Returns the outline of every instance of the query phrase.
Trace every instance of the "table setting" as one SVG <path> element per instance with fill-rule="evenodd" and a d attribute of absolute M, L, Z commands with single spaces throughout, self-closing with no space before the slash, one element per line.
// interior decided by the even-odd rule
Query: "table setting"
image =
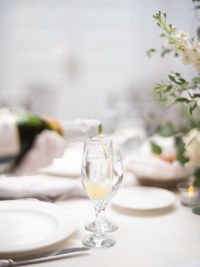
<path fill-rule="evenodd" d="M 103 266 L 130 267 L 200 267 L 200 261 L 199 251 L 200 245 L 200 140 L 199 123 L 193 115 L 196 111 L 198 116 L 198 102 L 200 83 L 199 76 L 190 81 L 186 81 L 179 72 L 171 72 L 165 85 L 163 81 L 155 85 L 152 95 L 157 100 L 168 105 L 185 104 L 189 118 L 186 125 L 179 125 L 170 121 L 164 122 L 161 117 L 157 128 L 152 125 L 154 133 L 148 134 L 145 122 L 139 123 L 133 121 L 126 127 L 122 117 L 121 124 L 112 127 L 112 132 L 104 132 L 103 125 L 98 123 L 95 127 L 95 136 L 88 137 L 83 124 L 81 128 L 84 133 L 84 140 L 67 143 L 63 155 L 59 158 L 54 159 L 50 165 L 39 169 L 33 174 L 16 176 L 11 174 L 1 174 L 0 179 L 0 266 L 64 266 L 68 265 L 74 267 L 84 266 L 93 267 Z M 191 38 L 184 32 L 176 32 L 176 26 L 166 23 L 167 15 L 159 11 L 153 16 L 162 32 L 160 37 L 166 39 L 161 51 L 162 56 L 171 52 L 181 57 L 183 61 L 200 71 L 200 60 L 196 58 L 196 53 L 200 53 L 200 44 L 198 40 Z M 151 48 L 146 55 L 151 56 L 156 50 Z M 35 163 L 39 162 L 41 158 L 35 157 Z M 76 136 L 76 131 L 72 131 L 71 137 Z M 56 123 L 56 130 L 62 132 Z M 46 143 L 47 154 L 49 147 Z M 126 121 L 128 117 L 126 112 Z"/>
<path fill-rule="evenodd" d="M 181 199 L 176 187 L 166 189 L 166 187 L 144 186 L 132 171 L 126 168 L 126 162 L 129 162 L 131 155 L 123 156 L 118 151 L 113 155 L 114 175 L 111 194 L 107 196 L 107 191 L 110 186 L 110 180 L 103 184 L 105 178 L 103 174 L 103 181 L 97 182 L 99 173 L 94 166 L 99 166 L 99 158 L 91 164 L 91 170 L 87 162 L 83 177 L 80 158 L 84 158 L 84 154 L 88 154 L 82 144 L 69 145 L 61 159 L 67 164 L 71 164 L 66 155 L 69 148 L 69 154 L 74 154 L 73 160 L 78 174 L 71 177 L 71 169 L 68 174 L 66 166 L 63 177 L 59 172 L 57 176 L 43 169 L 33 176 L 11 177 L 2 177 L 0 181 L 0 192 L 3 199 L 0 203 L 1 220 L 0 225 L 1 242 L 0 251 L 1 259 L 11 259 L 15 262 L 26 261 L 25 264 L 40 266 L 39 256 L 46 261 L 42 265 L 63 266 L 68 263 L 74 266 L 105 264 L 113 260 L 116 266 L 130 266 L 134 263 L 139 266 L 144 266 L 149 263 L 149 266 L 171 266 L 177 259 L 186 260 L 180 249 L 169 262 L 164 255 L 172 251 L 182 239 L 180 234 L 185 231 L 182 225 L 183 221 L 186 228 L 191 230 L 191 240 L 195 246 L 190 249 L 191 244 L 184 244 L 188 251 L 188 259 L 193 259 L 197 252 L 195 244 L 199 242 L 196 238 L 199 233 L 198 226 L 200 217 L 192 213 L 190 208 L 181 204 Z M 88 248 L 88 250 L 69 255 L 60 255 L 49 261 L 48 256 L 55 255 L 64 248 Z M 98 239 L 101 235 L 101 243 L 88 245 L 85 238 L 96 235 Z M 99 209 L 98 228 L 95 223 L 95 210 L 92 203 L 94 198 Z M 159 253 L 158 259 L 152 258 L 151 254 L 154 249 L 158 249 Z M 88 176 L 92 179 L 90 183 L 91 187 L 86 188 L 84 181 Z M 166 240 L 161 253 L 159 246 L 162 238 Z M 167 238 L 167 233 L 176 237 L 171 237 L 174 244 Z M 107 246 L 103 241 L 106 235 L 109 239 Z M 125 255 L 122 260 L 120 256 L 122 250 Z M 147 258 L 141 255 L 145 249 Z M 129 257 L 134 249 L 134 258 Z M 119 254 L 114 261 L 113 254 Z M 190 238 L 188 232 L 184 239 Z M 27 261 L 36 259 L 35 263 Z M 57 163 L 53 162 L 54 170 Z M 89 201 L 87 194 L 91 194 Z M 109 223 L 105 224 L 105 217 Z M 100 165 L 102 171 L 102 164 L 100 159 Z M 105 170 L 109 171 L 109 165 Z M 108 139 L 112 141 L 109 134 Z M 112 224 L 113 228 L 108 229 Z M 62 166 L 59 161 L 58 166 Z M 166 233 L 162 231 L 166 228 Z M 106 218 L 104 213 L 106 209 Z"/>

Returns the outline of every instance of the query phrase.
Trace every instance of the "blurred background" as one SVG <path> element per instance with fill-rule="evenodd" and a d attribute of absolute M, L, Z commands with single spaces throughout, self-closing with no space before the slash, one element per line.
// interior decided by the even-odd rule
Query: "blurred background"
<path fill-rule="evenodd" d="M 146 55 L 146 51 L 151 48 L 160 48 L 162 41 L 159 36 L 159 30 L 152 16 L 158 11 L 166 12 L 168 16 L 168 21 L 176 25 L 178 30 L 183 30 L 195 37 L 198 21 L 194 13 L 192 0 L 106 0 L 97 1 L 92 0 L 0 0 L 0 107 L 7 106 L 22 106 L 38 113 L 66 119 L 85 118 L 94 118 L 102 121 L 106 130 L 112 131 L 125 125 L 136 127 L 147 127 L 145 119 L 148 114 L 158 113 L 162 119 L 170 115 L 162 110 L 149 95 L 155 83 L 166 79 L 171 70 L 181 72 L 186 78 L 196 75 L 195 71 L 191 68 L 182 64 L 180 59 L 175 58 L 171 55 L 162 58 L 157 54 L 150 59 Z"/>

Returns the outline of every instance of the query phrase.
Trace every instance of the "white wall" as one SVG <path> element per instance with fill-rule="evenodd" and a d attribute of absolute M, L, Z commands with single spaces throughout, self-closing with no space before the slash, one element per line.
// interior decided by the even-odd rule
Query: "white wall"
<path fill-rule="evenodd" d="M 152 47 L 160 47 L 159 29 L 151 16 L 159 10 L 168 13 L 168 21 L 176 25 L 178 29 L 182 29 L 194 36 L 198 23 L 192 9 L 192 0 L 105 0 L 18 0 L 0 0 L 0 96 L 3 103 L 21 104 L 22 100 L 16 98 L 14 94 L 23 95 L 31 93 L 32 103 L 26 102 L 27 106 L 42 113 L 70 119 L 78 117 L 103 118 L 107 97 L 118 92 L 124 92 L 131 87 L 133 91 L 144 96 L 151 90 L 152 84 L 166 78 L 168 73 L 172 70 L 177 71 L 182 71 L 187 77 L 196 73 L 192 69 L 181 65 L 179 58 L 175 60 L 172 56 L 162 59 L 157 55 L 150 59 L 146 57 L 145 51 Z M 8 94 L 14 95 L 14 99 L 3 100 L 3 96 Z"/>

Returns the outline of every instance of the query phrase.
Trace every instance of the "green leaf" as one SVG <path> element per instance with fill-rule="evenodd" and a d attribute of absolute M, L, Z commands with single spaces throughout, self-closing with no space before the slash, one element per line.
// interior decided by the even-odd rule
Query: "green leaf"
<path fill-rule="evenodd" d="M 198 168 L 194 171 L 194 176 L 195 178 L 194 182 L 194 186 L 200 188 L 200 168 Z"/>
<path fill-rule="evenodd" d="M 192 98 L 200 98 L 200 94 L 194 94 L 193 93 Z"/>
<path fill-rule="evenodd" d="M 154 53 L 157 51 L 153 48 L 149 49 L 147 52 L 146 50 L 146 55 L 149 57 L 151 57 L 153 52 Z"/>
<path fill-rule="evenodd" d="M 171 81 L 175 83 L 176 83 L 176 79 L 172 76 L 170 75 L 168 76 Z"/>
<path fill-rule="evenodd" d="M 182 81 L 178 82 L 172 75 L 170 75 L 168 76 L 171 81 L 178 85 L 182 85 L 184 83 Z M 179 80 L 181 79 L 180 77 Z"/>
<path fill-rule="evenodd" d="M 160 126 L 159 133 L 161 136 L 166 137 L 173 136 L 175 134 L 175 130 L 172 123 L 167 123 L 167 124 Z"/>
<path fill-rule="evenodd" d="M 161 39 L 162 37 L 166 37 L 167 36 L 163 33 L 160 34 Z"/>
<path fill-rule="evenodd" d="M 182 79 L 184 78 L 179 78 L 179 80 L 182 84 L 186 83 L 186 80 Z"/>
<path fill-rule="evenodd" d="M 196 32 L 197 34 L 198 39 L 200 39 L 200 27 L 198 27 Z"/>
<path fill-rule="evenodd" d="M 151 142 L 151 149 L 154 154 L 161 154 L 162 152 L 162 148 L 152 141 Z"/>
<path fill-rule="evenodd" d="M 171 90 L 172 89 L 172 85 L 168 85 L 170 86 L 167 86 L 166 90 L 163 92 L 167 92 Z"/>
<path fill-rule="evenodd" d="M 161 53 L 161 57 L 163 57 L 167 54 L 171 52 L 171 49 L 169 49 L 163 48 L 162 52 Z"/>
<path fill-rule="evenodd" d="M 200 76 L 196 77 L 195 76 L 192 80 L 193 83 L 198 84 L 200 83 Z"/>
<path fill-rule="evenodd" d="M 175 139 L 175 145 L 177 152 L 177 159 L 180 163 L 184 165 L 185 163 L 189 161 L 189 158 L 184 156 L 185 150 L 185 145 L 183 141 L 181 136 L 176 136 Z"/>
<path fill-rule="evenodd" d="M 196 107 L 197 109 L 197 103 L 194 103 L 193 106 L 190 107 L 189 110 L 190 115 L 192 115 L 193 112 Z"/>
<path fill-rule="evenodd" d="M 189 102 L 191 101 L 186 98 L 178 98 L 177 97 L 176 102 L 180 102 L 191 103 Z"/>
<path fill-rule="evenodd" d="M 98 129 L 99 130 L 99 134 L 101 134 L 103 129 L 103 128 L 102 124 L 99 124 Z"/>

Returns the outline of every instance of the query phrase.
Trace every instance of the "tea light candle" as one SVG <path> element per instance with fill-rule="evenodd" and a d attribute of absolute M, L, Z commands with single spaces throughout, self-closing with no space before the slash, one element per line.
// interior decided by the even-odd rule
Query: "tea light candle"
<path fill-rule="evenodd" d="M 188 206 L 192 206 L 196 205 L 199 201 L 200 192 L 199 189 L 193 186 L 188 184 L 189 183 L 181 183 L 177 185 L 180 194 L 181 202 L 184 205 Z"/>

